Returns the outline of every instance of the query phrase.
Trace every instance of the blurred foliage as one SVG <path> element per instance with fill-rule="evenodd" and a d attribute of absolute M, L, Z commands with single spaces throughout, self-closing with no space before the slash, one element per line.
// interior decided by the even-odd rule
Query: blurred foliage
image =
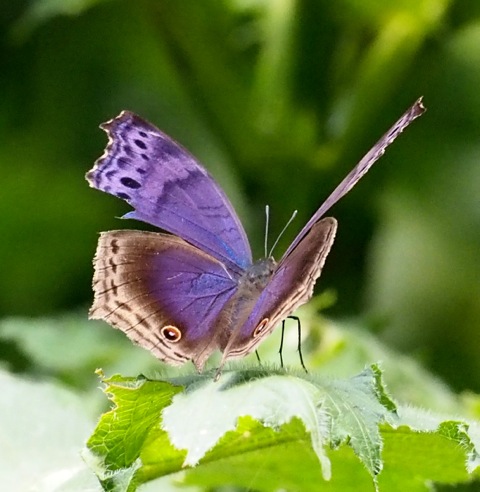
<path fill-rule="evenodd" d="M 82 396 L 46 381 L 38 382 L 30 381 L 0 370 L 0 383 L 2 390 L 2 397 L 0 401 L 1 429 L 1 439 L 3 444 L 0 448 L 0 480 L 3 490 L 14 492 L 33 490 L 41 492 L 94 492 L 101 491 L 99 484 L 91 471 L 87 469 L 80 456 L 79 451 L 85 441 L 85 437 L 94 427 L 94 421 L 85 414 Z"/>
<path fill-rule="evenodd" d="M 328 311 L 336 316 L 363 315 L 380 337 L 402 350 L 413 352 L 458 389 L 480 390 L 480 61 L 480 3 L 475 0 L 401 0 L 392 3 L 369 0 L 308 1 L 304 0 L 135 0 L 33 0 L 29 2 L 4 2 L 0 11 L 0 88 L 0 164 L 2 169 L 0 315 L 43 315 L 80 308 L 85 311 L 91 299 L 91 262 L 98 231 L 137 225 L 116 220 L 128 209 L 121 201 L 88 188 L 83 176 L 103 150 L 107 139 L 97 126 L 126 108 L 141 114 L 189 148 L 222 183 L 245 223 L 257 256 L 262 255 L 264 206 L 268 202 L 272 212 L 270 244 L 294 209 L 300 212 L 276 251 L 277 258 L 318 205 L 386 129 L 421 94 L 429 110 L 394 145 L 360 185 L 331 212 L 339 219 L 340 229 L 319 287 L 336 289 L 338 302 Z M 53 344 L 63 347 L 60 337 L 69 335 L 59 327 Z"/>

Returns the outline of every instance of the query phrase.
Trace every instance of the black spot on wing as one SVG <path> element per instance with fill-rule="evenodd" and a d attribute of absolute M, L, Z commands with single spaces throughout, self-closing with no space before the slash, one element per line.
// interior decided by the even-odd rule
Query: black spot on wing
<path fill-rule="evenodd" d="M 166 154 L 172 157 L 176 157 L 184 152 L 173 142 L 165 139 L 161 141 L 160 148 L 161 153 Z"/>
<path fill-rule="evenodd" d="M 125 186 L 132 189 L 137 189 L 141 187 L 141 184 L 137 181 L 132 178 L 128 177 L 122 177 L 120 180 L 121 183 Z"/>
<path fill-rule="evenodd" d="M 113 239 L 110 244 L 112 253 L 114 254 L 118 253 L 119 250 L 118 241 L 117 239 Z"/>
<path fill-rule="evenodd" d="M 111 178 L 117 174 L 118 170 L 114 169 L 112 170 L 110 170 L 105 173 L 105 177 L 109 180 L 111 180 Z"/>
<path fill-rule="evenodd" d="M 129 168 L 132 160 L 126 157 L 119 157 L 116 161 L 119 168 L 121 169 L 125 169 Z"/>
<path fill-rule="evenodd" d="M 136 146 L 143 150 L 145 150 L 147 149 L 147 145 L 141 140 L 139 139 L 135 139 L 134 142 Z"/>
<path fill-rule="evenodd" d="M 117 271 L 117 266 L 118 266 L 113 259 L 114 258 L 109 258 L 109 260 L 108 262 L 113 272 L 116 273 Z"/>
<path fill-rule="evenodd" d="M 128 155 L 130 157 L 134 157 L 134 152 L 130 146 L 126 144 L 123 146 L 123 150 L 127 156 Z"/>

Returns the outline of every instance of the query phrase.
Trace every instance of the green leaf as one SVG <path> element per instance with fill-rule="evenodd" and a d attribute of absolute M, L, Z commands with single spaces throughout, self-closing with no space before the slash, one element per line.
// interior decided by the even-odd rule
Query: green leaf
<path fill-rule="evenodd" d="M 17 39 L 23 39 L 32 33 L 32 31 L 53 18 L 60 15 L 73 16 L 77 16 L 87 9 L 100 2 L 100 0 L 36 0 L 31 3 L 29 7 L 20 19 L 15 25 L 14 34 Z"/>
<path fill-rule="evenodd" d="M 87 459 L 94 467 L 106 490 L 134 490 L 137 485 L 167 474 L 195 468 L 185 476 L 185 483 L 201 483 L 209 478 L 201 472 L 207 468 L 216 471 L 208 476 L 215 481 L 227 470 L 250 470 L 248 478 L 261 461 L 263 471 L 259 478 L 262 483 L 265 475 L 271 477 L 262 485 L 255 482 L 256 489 L 271 490 L 286 483 L 297 484 L 299 466 L 311 484 L 330 479 L 332 475 L 329 446 L 339 447 L 349 443 L 363 464 L 373 477 L 381 470 L 380 454 L 382 445 L 378 427 L 381 422 L 395 422 L 394 405 L 383 390 L 378 369 L 373 367 L 348 380 L 324 380 L 303 374 L 299 376 L 281 371 L 252 369 L 224 374 L 217 383 L 208 376 L 194 376 L 171 382 L 115 377 L 103 381 L 115 405 L 113 410 L 104 415 L 88 443 Z M 235 472 L 233 483 L 242 484 L 242 473 Z M 250 477 L 243 485 L 251 487 L 253 481 Z M 372 482 L 363 468 L 366 481 Z"/>
<path fill-rule="evenodd" d="M 103 457 L 106 474 L 111 470 L 124 469 L 137 466 L 136 462 L 141 452 L 147 437 L 154 426 L 158 424 L 161 410 L 170 403 L 173 396 L 182 389 L 165 382 L 159 382 L 148 381 L 144 377 L 134 378 L 123 378 L 119 376 L 115 376 L 104 381 L 107 386 L 106 392 L 110 393 L 112 401 L 117 405 L 112 411 L 104 414 L 95 432 L 87 443 L 89 449 L 95 455 Z"/>
<path fill-rule="evenodd" d="M 47 382 L 38 382 L 28 381 L 0 370 L 0 385 L 1 389 L 0 408 L 0 466 L 1 488 L 6 491 L 23 491 L 30 490 L 54 492 L 97 491 L 101 490 L 95 478 L 80 457 L 79 452 L 84 444 L 85 437 L 95 425 L 85 415 L 83 404 L 79 396 L 57 385 Z"/>
<path fill-rule="evenodd" d="M 0 321 L 0 343 L 11 347 L 8 352 L 12 370 L 29 370 L 37 374 L 46 374 L 57 377 L 64 382 L 87 391 L 91 389 L 96 381 L 93 370 L 101 365 L 112 372 L 126 371 L 128 367 L 134 366 L 141 371 L 146 371 L 150 368 L 158 366 L 157 360 L 148 352 L 138 347 L 134 347 L 124 335 L 105 324 L 87 320 L 85 312 L 81 315 L 71 314 L 48 318 L 29 319 L 25 318 L 10 318 Z M 22 368 L 16 359 L 22 360 L 27 367 Z"/>
<path fill-rule="evenodd" d="M 379 477 L 379 490 L 396 491 L 421 491 L 432 490 L 426 484 L 433 482 L 448 484 L 457 484 L 467 482 L 479 476 L 478 470 L 479 428 L 478 422 L 454 420 L 447 416 L 434 414 L 431 412 L 410 407 L 400 406 L 398 410 L 398 427 L 393 429 L 386 426 L 382 426 L 382 435 L 384 442 L 383 454 L 385 465 L 383 472 Z"/>
<path fill-rule="evenodd" d="M 381 421 L 395 422 L 395 407 L 393 403 L 385 393 L 379 379 L 380 374 L 377 365 L 369 371 L 365 371 L 350 380 L 345 381 L 339 380 L 333 382 L 327 386 L 327 394 L 331 402 L 329 409 L 332 413 L 332 423 L 338 425 L 332 425 L 330 436 L 331 442 L 336 445 L 349 441 L 351 446 L 373 476 L 377 475 L 382 470 L 382 463 L 380 454 L 382 445 L 378 425 Z M 388 404 L 383 404 L 382 400 Z"/>
<path fill-rule="evenodd" d="M 163 427 L 169 435 L 172 443 L 176 448 L 188 450 L 183 466 L 194 466 L 228 432 L 236 430 L 238 419 L 244 416 L 250 416 L 258 422 L 262 422 L 266 427 L 279 428 L 296 417 L 302 421 L 307 431 L 311 433 L 313 446 L 321 463 L 326 477 L 330 478 L 330 466 L 323 450 L 323 436 L 327 434 L 327 428 L 329 424 L 329 417 L 326 411 L 318 411 L 317 404 L 322 399 L 317 388 L 313 385 L 299 378 L 288 376 L 272 375 L 263 379 L 245 384 L 234 385 L 224 391 L 221 385 L 210 380 L 204 383 L 199 391 L 189 391 L 178 396 L 170 407 L 163 412 Z M 193 416 L 191 408 L 196 408 Z M 204 430 L 198 434 L 198 429 Z"/>

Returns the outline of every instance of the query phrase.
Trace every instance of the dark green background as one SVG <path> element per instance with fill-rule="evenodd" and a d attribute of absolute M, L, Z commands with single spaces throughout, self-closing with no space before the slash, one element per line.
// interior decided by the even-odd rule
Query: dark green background
<path fill-rule="evenodd" d="M 271 205 L 271 243 L 295 208 L 300 212 L 275 252 L 278 258 L 302 225 L 355 163 L 419 95 L 423 95 L 428 112 L 406 131 L 365 179 L 330 212 L 339 220 L 339 233 L 318 289 L 335 289 L 338 302 L 325 313 L 333 317 L 363 316 L 384 341 L 415 354 L 457 388 L 480 390 L 480 94 L 480 3 L 475 0 L 324 1 L 186 0 L 133 1 L 41 0 L 29 2 L 4 2 L 0 10 L 0 160 L 2 184 L 0 194 L 0 316 L 41 316 L 76 310 L 85 316 L 91 299 L 91 262 L 99 230 L 145 226 L 115 219 L 129 209 L 122 201 L 89 188 L 83 176 L 106 145 L 106 136 L 97 126 L 127 108 L 145 117 L 188 147 L 224 186 L 246 226 L 257 257 L 263 254 L 264 204 Z"/>

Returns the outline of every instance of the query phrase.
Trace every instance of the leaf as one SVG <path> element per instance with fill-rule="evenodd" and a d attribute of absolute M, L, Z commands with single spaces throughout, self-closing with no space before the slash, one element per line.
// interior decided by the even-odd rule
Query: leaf
<path fill-rule="evenodd" d="M 369 372 L 365 371 L 351 379 L 346 381 L 338 380 L 327 386 L 327 395 L 331 401 L 332 421 L 341 425 L 332 425 L 330 437 L 333 444 L 338 444 L 349 441 L 351 446 L 373 476 L 377 475 L 382 470 L 382 463 L 380 455 L 382 444 L 378 427 L 379 423 L 383 421 L 394 423 L 396 419 L 395 406 L 383 389 L 380 372 L 378 366 L 373 366 Z"/>
<path fill-rule="evenodd" d="M 122 371 L 133 365 L 140 371 L 146 371 L 150 368 L 158 366 L 157 360 L 148 352 L 132 345 L 129 340 L 117 331 L 112 329 L 105 324 L 87 320 L 85 312 L 83 315 L 73 314 L 60 315 L 56 317 L 30 319 L 18 317 L 8 318 L 0 321 L 0 344 L 5 344 L 10 347 L 8 352 L 12 370 L 31 370 L 38 374 L 46 374 L 56 377 L 69 384 L 87 391 L 92 388 L 96 381 L 92 370 L 101 365 L 112 372 Z M 17 363 L 18 359 L 24 362 L 24 368 Z"/>
<path fill-rule="evenodd" d="M 379 477 L 379 489 L 393 492 L 406 490 L 414 492 L 431 490 L 428 484 L 433 482 L 445 484 L 456 484 L 468 482 L 479 475 L 478 469 L 479 429 L 479 422 L 454 420 L 444 415 L 437 415 L 424 410 L 400 406 L 398 410 L 398 427 L 394 429 L 386 427 L 382 427 L 382 435 L 384 442 L 383 454 L 385 465 L 383 472 Z"/>
<path fill-rule="evenodd" d="M 92 463 L 106 490 L 134 490 L 138 484 L 185 469 L 184 483 L 205 482 L 208 478 L 219 484 L 216 480 L 229 469 L 232 483 L 271 491 L 290 482 L 293 491 L 303 482 L 301 490 L 317 490 L 305 485 L 331 479 L 331 452 L 328 445 L 338 447 L 349 443 L 359 458 L 357 471 L 368 484 L 381 468 L 380 454 L 382 445 L 378 427 L 379 423 L 395 421 L 394 405 L 382 389 L 379 370 L 375 366 L 348 380 L 323 380 L 306 375 L 298 375 L 277 371 L 256 369 L 224 374 L 219 382 L 213 382 L 210 376 L 195 376 L 169 382 L 116 377 L 105 380 L 105 392 L 110 394 L 116 408 L 104 415 L 88 443 L 87 460 Z M 260 462 L 263 472 L 251 477 Z M 370 473 L 370 479 L 360 462 Z M 210 469 L 208 476 L 201 472 Z"/>
<path fill-rule="evenodd" d="M 85 415 L 80 397 L 65 389 L 51 383 L 27 381 L 0 370 L 0 385 L 2 392 L 0 403 L 0 473 L 2 489 L 10 491 L 33 490 L 40 492 L 75 492 L 88 491 L 93 492 L 101 490 L 94 477 L 81 459 L 79 453 L 83 445 L 86 434 L 93 428 L 93 424 Z"/>
<path fill-rule="evenodd" d="M 367 331 L 371 328 L 366 320 L 360 320 L 345 322 L 326 320 L 320 324 L 314 311 L 315 299 L 302 309 L 302 316 L 305 324 L 310 330 L 310 343 L 313 347 L 312 356 L 309 361 L 309 367 L 317 368 L 324 374 L 339 377 L 345 377 L 350 374 L 360 371 L 369 361 L 382 360 L 383 380 L 394 395 L 397 402 L 408 403 L 446 414 L 467 413 L 464 404 L 452 390 L 437 376 L 426 370 L 424 366 L 411 357 L 394 350 Z M 475 405 L 475 397 L 469 396 L 473 413 Z M 480 411 L 471 415 L 475 416 L 480 415 Z"/>
<path fill-rule="evenodd" d="M 61 15 L 75 16 L 79 15 L 84 11 L 101 1 L 99 0 L 34 0 L 15 26 L 14 31 L 15 37 L 22 40 L 33 32 L 35 28 L 40 26 L 56 16 Z"/>
<path fill-rule="evenodd" d="M 104 381 L 108 386 L 106 391 L 110 393 L 116 408 L 103 416 L 95 432 L 89 440 L 87 444 L 91 452 L 95 455 L 103 457 L 106 472 L 119 469 L 126 469 L 130 467 L 137 467 L 136 463 L 147 437 L 154 426 L 158 424 L 161 409 L 169 404 L 174 394 L 182 389 L 167 383 L 149 381 L 142 377 L 136 378 L 123 378 L 119 376 L 115 376 Z"/>

